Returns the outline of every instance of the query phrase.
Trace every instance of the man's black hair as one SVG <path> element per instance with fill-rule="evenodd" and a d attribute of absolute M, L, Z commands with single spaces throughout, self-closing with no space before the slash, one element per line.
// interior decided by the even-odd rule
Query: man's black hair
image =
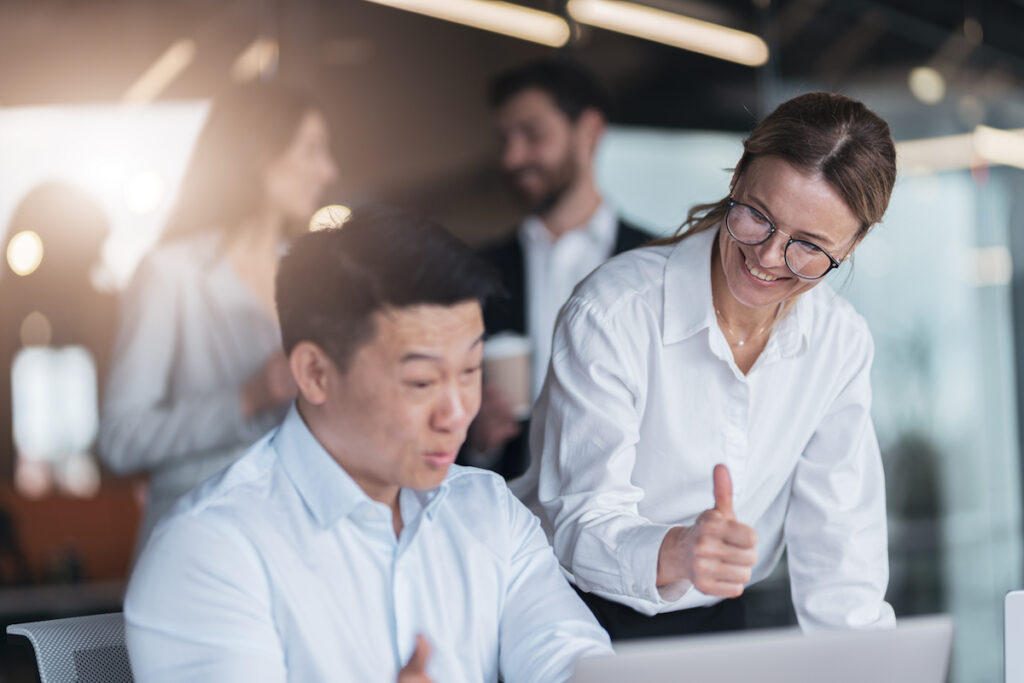
<path fill-rule="evenodd" d="M 610 105 L 606 93 L 592 73 L 578 63 L 564 59 L 535 61 L 497 75 L 490 83 L 489 100 L 492 107 L 500 107 L 512 98 L 525 90 L 532 88 L 540 89 L 550 95 L 558 108 L 566 114 L 574 122 L 585 109 L 597 109 L 607 119 L 610 115 Z"/>
<path fill-rule="evenodd" d="M 374 314 L 388 309 L 422 305 L 448 306 L 474 300 L 484 303 L 486 299 L 503 291 L 496 271 L 469 248 L 436 223 L 393 210 L 375 209 L 358 212 L 341 226 L 301 235 L 281 260 L 276 278 L 276 301 L 284 349 L 287 354 L 301 341 L 312 341 L 324 350 L 342 373 L 346 370 L 353 353 L 375 336 Z"/>

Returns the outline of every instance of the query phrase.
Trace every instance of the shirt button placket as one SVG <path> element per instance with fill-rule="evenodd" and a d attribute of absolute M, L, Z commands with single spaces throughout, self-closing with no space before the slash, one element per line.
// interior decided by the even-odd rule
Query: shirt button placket
<path fill-rule="evenodd" d="M 734 497 L 741 494 L 746 480 L 745 473 L 749 452 L 748 434 L 749 428 L 749 397 L 750 393 L 749 384 L 745 381 L 736 381 L 730 392 L 728 411 L 726 464 L 729 468 L 732 480 Z"/>
<path fill-rule="evenodd" d="M 405 652 L 415 641 L 416 633 L 411 632 L 413 628 L 409 617 L 412 597 L 410 593 L 403 569 L 406 562 L 402 561 L 406 554 L 399 555 L 396 542 L 392 562 L 392 610 L 397 648 L 400 658 L 399 667 L 403 666 L 411 651 Z"/>

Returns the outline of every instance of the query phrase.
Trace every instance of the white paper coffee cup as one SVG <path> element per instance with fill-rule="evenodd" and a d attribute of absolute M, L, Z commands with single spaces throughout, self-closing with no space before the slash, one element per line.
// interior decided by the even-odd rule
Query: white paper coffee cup
<path fill-rule="evenodd" d="M 486 340 L 484 345 L 483 368 L 483 381 L 488 384 L 497 387 L 509 403 L 516 418 L 522 420 L 529 416 L 531 408 L 530 375 L 532 345 L 528 337 L 511 333 L 501 333 Z"/>

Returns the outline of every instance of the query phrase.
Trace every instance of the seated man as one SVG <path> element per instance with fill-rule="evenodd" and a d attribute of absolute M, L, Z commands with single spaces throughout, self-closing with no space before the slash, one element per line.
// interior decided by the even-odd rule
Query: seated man
<path fill-rule="evenodd" d="M 476 681 L 567 681 L 579 657 L 611 652 L 608 638 L 562 576 L 537 519 L 511 495 L 499 475 L 452 464 L 481 401 L 482 301 L 498 287 L 488 266 L 440 227 L 397 214 L 376 214 L 299 238 L 279 266 L 276 297 L 283 341 L 300 394 L 285 421 L 228 468 L 189 493 L 157 528 L 134 569 L 125 604 L 128 648 L 136 681 Z"/>

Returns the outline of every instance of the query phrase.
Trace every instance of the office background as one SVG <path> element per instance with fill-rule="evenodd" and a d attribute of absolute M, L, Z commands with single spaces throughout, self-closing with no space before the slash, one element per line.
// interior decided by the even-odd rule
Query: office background
<path fill-rule="evenodd" d="M 72 295 L 82 285 L 114 298 L 163 226 L 210 94 L 231 80 L 276 79 L 314 92 L 329 117 L 340 177 L 330 192 L 331 203 L 354 207 L 372 200 L 398 204 L 435 216 L 471 243 L 480 243 L 513 227 L 520 210 L 502 185 L 484 87 L 493 73 L 536 57 L 569 53 L 594 70 L 613 95 L 616 120 L 600 151 L 599 183 L 627 217 L 659 234 L 673 231 L 691 204 L 723 197 L 745 130 L 782 100 L 807 90 L 838 91 L 861 99 L 889 121 L 899 145 L 900 175 L 888 215 L 830 283 L 866 317 L 876 340 L 874 416 L 887 473 L 890 518 L 891 600 L 899 616 L 947 611 L 956 617 L 957 635 L 951 680 L 966 683 L 996 680 L 1001 674 L 1003 593 L 1022 586 L 1020 393 L 1024 383 L 1024 136 L 1024 43 L 1024 2 L 984 0 L 920 3 L 909 0 L 647 0 L 642 4 L 761 35 L 770 53 L 765 64 L 750 67 L 571 20 L 569 42 L 559 49 L 361 0 L 265 0 L 156 2 L 149 0 L 7 0 L 0 4 L 0 232 L 4 244 L 32 226 L 9 225 L 21 198 L 39 184 L 57 180 L 81 189 L 101 208 L 110 229 L 86 283 L 52 283 Z M 2 619 L 87 612 L 116 602 L 129 562 L 142 480 L 114 478 L 86 457 L 52 481 L 15 480 L 17 457 L 10 425 L 11 395 L 25 404 L 26 435 L 51 458 L 94 453 L 94 416 L 85 398 L 74 422 L 54 427 L 41 420 L 53 402 L 18 391 L 16 380 L 0 397 L 0 499 L 30 566 L 4 570 L 12 587 L 0 588 Z M 49 380 L 87 397 L 99 374 L 68 349 L 22 362 L 26 386 Z M 784 566 L 753 592 L 754 621 L 764 627 L 792 623 Z M 42 350 L 63 309 L 0 319 L 19 340 L 2 361 L 9 365 L 22 347 Z M 15 267 L 31 267 L 34 241 L 25 237 L 0 272 L 0 296 L 22 296 Z M 516 4 L 572 18 L 564 1 L 521 1 Z"/>

